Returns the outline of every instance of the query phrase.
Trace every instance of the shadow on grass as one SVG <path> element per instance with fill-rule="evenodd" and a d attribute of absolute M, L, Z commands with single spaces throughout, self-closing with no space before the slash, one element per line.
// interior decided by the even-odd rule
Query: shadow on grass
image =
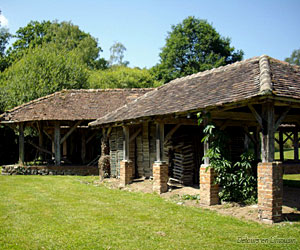
<path fill-rule="evenodd" d="M 283 213 L 283 220 L 285 221 L 296 222 L 300 222 L 300 214 L 294 213 Z"/>
<path fill-rule="evenodd" d="M 300 180 L 283 180 L 283 185 L 286 186 L 297 188 L 298 188 L 300 189 Z M 300 190 L 298 191 L 300 192 Z"/>

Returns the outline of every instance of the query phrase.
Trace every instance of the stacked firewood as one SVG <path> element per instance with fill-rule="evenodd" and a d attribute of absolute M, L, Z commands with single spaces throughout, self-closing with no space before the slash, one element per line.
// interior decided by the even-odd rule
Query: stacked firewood
<path fill-rule="evenodd" d="M 193 183 L 194 167 L 194 156 L 192 143 L 188 141 L 184 141 L 177 144 L 174 148 L 173 169 L 173 178 L 179 181 L 181 184 L 186 185 L 192 185 Z"/>

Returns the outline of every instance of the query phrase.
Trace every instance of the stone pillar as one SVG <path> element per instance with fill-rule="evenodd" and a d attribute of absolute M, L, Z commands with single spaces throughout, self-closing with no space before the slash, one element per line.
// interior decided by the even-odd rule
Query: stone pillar
<path fill-rule="evenodd" d="M 219 198 L 218 194 L 219 190 L 218 184 L 214 184 L 215 173 L 213 168 L 209 167 L 210 166 L 206 164 L 202 164 L 200 168 L 200 200 L 201 204 L 208 205 L 208 206 L 213 205 L 219 204 Z"/>
<path fill-rule="evenodd" d="M 167 162 L 161 162 L 155 161 L 153 164 L 153 191 L 160 194 L 168 191 L 168 184 L 167 186 L 168 180 L 168 164 L 165 163 Z"/>
<path fill-rule="evenodd" d="M 133 165 L 132 161 L 128 160 L 122 160 L 120 163 L 120 186 L 123 187 L 124 187 L 132 182 L 133 174 L 132 175 L 133 169 Z"/>
<path fill-rule="evenodd" d="M 280 162 L 266 162 L 258 164 L 258 205 L 259 219 L 267 223 L 272 223 L 281 221 L 282 217 L 283 182 L 282 178 L 283 172 L 283 168 Z"/>

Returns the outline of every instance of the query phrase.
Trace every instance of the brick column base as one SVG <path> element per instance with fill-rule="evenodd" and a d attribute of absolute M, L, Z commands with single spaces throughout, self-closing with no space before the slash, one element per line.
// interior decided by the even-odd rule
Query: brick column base
<path fill-rule="evenodd" d="M 133 174 L 133 165 L 132 161 L 122 160 L 120 163 L 120 186 L 123 187 L 124 187 L 132 182 Z"/>
<path fill-rule="evenodd" d="M 278 222 L 282 220 L 283 186 L 283 179 L 282 181 L 283 169 L 282 164 L 278 162 L 269 162 L 265 163 L 258 163 L 258 205 L 259 219 L 267 223 L 271 223 Z"/>
<path fill-rule="evenodd" d="M 168 178 L 168 165 L 164 162 L 154 162 L 153 165 L 153 191 L 158 193 L 160 194 L 168 191 L 168 184 L 167 186 Z"/>
<path fill-rule="evenodd" d="M 208 206 L 213 205 L 219 204 L 219 198 L 218 194 L 219 192 L 219 188 L 217 184 L 214 184 L 215 173 L 213 168 L 209 167 L 210 168 L 206 168 L 210 165 L 204 164 L 202 164 L 200 168 L 200 203 Z"/>

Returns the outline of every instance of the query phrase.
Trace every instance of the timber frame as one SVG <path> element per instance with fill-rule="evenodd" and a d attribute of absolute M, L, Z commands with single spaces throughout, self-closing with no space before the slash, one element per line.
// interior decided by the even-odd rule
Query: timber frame
<path fill-rule="evenodd" d="M 176 79 L 141 97 L 136 101 L 92 122 L 89 126 L 116 128 L 122 126 L 130 129 L 145 123 L 159 124 L 156 128 L 156 161 L 161 161 L 162 146 L 171 141 L 176 133 L 182 133 L 182 128 L 190 126 L 198 127 L 197 118 L 197 113 L 210 113 L 210 119 L 222 130 L 230 130 L 244 135 L 244 145 L 239 144 L 235 148 L 247 147 L 252 142 L 258 163 L 258 195 L 260 216 L 261 220 L 268 222 L 275 222 L 281 220 L 282 208 L 282 174 L 286 169 L 282 163 L 275 163 L 275 142 L 279 144 L 280 161 L 284 161 L 283 146 L 286 140 L 293 140 L 294 156 L 293 162 L 300 171 L 299 150 L 300 102 L 300 68 L 263 55 L 240 62 L 188 76 Z M 218 203 L 218 187 L 213 185 L 214 171 L 206 174 L 205 169 L 209 164 L 209 158 L 204 158 L 204 171 L 200 170 L 200 197 L 202 194 L 204 204 L 211 205 Z M 163 172 L 160 167 L 153 164 L 153 178 L 158 180 L 155 189 L 159 191 L 165 190 Z M 209 148 L 209 143 L 205 143 L 202 147 L 202 156 Z M 270 192 L 271 199 L 266 196 L 264 190 Z M 162 130 L 166 131 L 166 136 L 159 135 Z M 128 143 L 124 145 L 124 150 L 129 150 Z M 166 130 L 170 124 L 174 126 Z"/>

